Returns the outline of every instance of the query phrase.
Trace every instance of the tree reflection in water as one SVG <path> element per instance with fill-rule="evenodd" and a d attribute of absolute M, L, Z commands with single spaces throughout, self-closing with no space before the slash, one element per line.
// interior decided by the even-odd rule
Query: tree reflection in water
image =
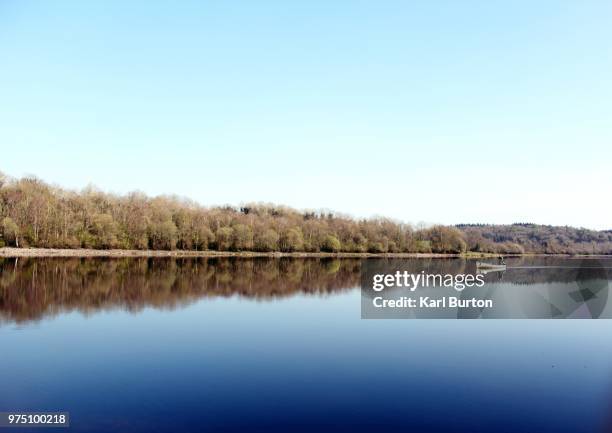
<path fill-rule="evenodd" d="M 47 316 L 75 310 L 84 313 L 91 313 L 99 310 L 121 308 L 135 312 L 147 307 L 171 309 L 189 304 L 203 298 L 239 296 L 256 299 L 269 299 L 285 297 L 298 293 L 321 295 L 357 287 L 359 283 L 360 260 L 354 259 L 343 259 L 243 258 L 209 258 L 187 259 L 157 258 L 85 259 L 75 258 L 0 259 L 0 322 L 22 322 L 41 319 Z"/>
<path fill-rule="evenodd" d="M 260 300 L 272 299 L 301 294 L 323 295 L 360 286 L 361 259 L 307 258 L 235 258 L 34 258 L 30 259 L 0 258 L 0 322 L 24 322 L 75 310 L 85 313 L 106 309 L 122 308 L 132 312 L 148 307 L 173 309 L 206 298 L 238 296 Z M 508 270 L 502 275 L 494 273 L 485 275 L 485 281 L 490 284 L 530 285 L 557 282 L 578 282 L 570 294 L 588 295 L 582 282 L 587 281 L 589 290 L 593 289 L 590 282 L 596 280 L 607 284 L 612 266 L 612 259 L 606 258 L 536 257 L 507 258 Z M 367 260 L 384 261 L 386 265 L 414 273 L 424 272 L 444 274 L 476 273 L 475 260 L 428 258 L 402 259 L 376 258 Z"/>

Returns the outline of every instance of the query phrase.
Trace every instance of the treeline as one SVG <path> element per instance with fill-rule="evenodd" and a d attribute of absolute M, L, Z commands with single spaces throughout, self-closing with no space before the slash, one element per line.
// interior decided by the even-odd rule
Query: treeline
<path fill-rule="evenodd" d="M 464 224 L 456 226 L 464 233 L 468 249 L 475 252 L 524 253 L 569 254 L 612 254 L 612 230 L 599 231 L 563 226 L 540 225 L 525 223 L 519 223 L 510 225 L 502 225 Z"/>
<path fill-rule="evenodd" d="M 250 204 L 237 207 L 228 206 L 207 208 L 185 199 L 172 196 L 149 197 L 137 192 L 124 195 L 108 194 L 90 187 L 80 192 L 71 191 L 49 185 L 36 178 L 10 179 L 0 174 L 0 246 L 55 248 L 71 248 L 161 250 L 290 252 L 405 253 L 461 253 L 467 251 L 499 253 L 583 253 L 612 254 L 612 232 L 525 224 L 502 226 L 470 225 L 415 228 L 410 225 L 383 218 L 358 220 L 326 211 L 299 211 L 285 207 L 265 204 Z"/>
<path fill-rule="evenodd" d="M 136 192 L 121 196 L 105 193 L 92 188 L 77 192 L 51 186 L 35 178 L 11 179 L 4 177 L 0 179 L 0 245 L 21 247 L 119 249 L 248 251 L 269 252 L 349 252 L 360 253 L 415 252 L 456 253 L 465 251 L 466 245 L 463 234 L 457 228 L 438 226 L 416 231 L 409 225 L 382 218 L 363 220 L 357 220 L 324 211 L 300 212 L 286 207 L 260 204 L 206 208 L 186 199 L 165 196 L 152 198 Z"/>

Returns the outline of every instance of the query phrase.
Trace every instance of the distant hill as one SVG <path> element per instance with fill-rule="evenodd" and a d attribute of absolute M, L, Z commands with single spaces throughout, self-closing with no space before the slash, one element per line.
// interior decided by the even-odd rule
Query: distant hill
<path fill-rule="evenodd" d="M 464 233 L 468 249 L 472 251 L 518 253 L 581 254 L 612 254 L 612 230 L 599 231 L 563 226 L 540 225 L 527 223 L 519 223 L 509 225 L 463 224 L 455 226 Z"/>

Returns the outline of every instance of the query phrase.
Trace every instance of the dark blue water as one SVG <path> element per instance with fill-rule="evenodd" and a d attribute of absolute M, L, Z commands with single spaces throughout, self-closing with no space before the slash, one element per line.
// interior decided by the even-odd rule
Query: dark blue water
<path fill-rule="evenodd" d="M 136 432 L 231 431 L 286 432 L 316 431 L 421 432 L 610 432 L 609 416 L 612 408 L 612 321 L 602 320 L 360 320 L 360 289 L 343 288 L 310 294 L 300 292 L 263 298 L 229 293 L 223 296 L 189 297 L 189 302 L 146 306 L 127 312 L 125 306 L 107 305 L 105 299 L 118 287 L 96 288 L 101 303 L 75 309 L 60 302 L 38 317 L 14 319 L 18 307 L 13 290 L 28 290 L 28 286 L 4 282 L 1 307 L 13 311 L 0 326 L 0 411 L 70 411 L 72 432 L 132 431 Z M 39 280 L 32 304 L 45 292 Z M 10 265 L 4 263 L 5 279 Z"/>

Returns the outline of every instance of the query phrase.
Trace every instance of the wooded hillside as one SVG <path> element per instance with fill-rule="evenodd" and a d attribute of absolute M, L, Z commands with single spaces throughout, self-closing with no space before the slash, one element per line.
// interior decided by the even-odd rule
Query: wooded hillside
<path fill-rule="evenodd" d="M 249 204 L 238 207 L 205 207 L 183 198 L 165 196 L 149 197 L 137 192 L 120 196 L 89 188 L 76 192 L 51 186 L 36 178 L 10 179 L 0 174 L 0 246 L 64 248 L 183 250 L 314 252 L 358 252 L 385 253 L 389 252 L 458 253 L 469 250 L 487 252 L 612 253 L 612 232 L 598 232 L 581 229 L 529 225 L 495 226 L 462 225 L 458 227 L 438 226 L 416 229 L 410 225 L 383 218 L 357 220 L 327 211 L 299 211 L 286 207 L 267 204 Z"/>
<path fill-rule="evenodd" d="M 481 225 L 468 224 L 456 226 L 464 233 L 468 248 L 472 251 L 501 251 L 521 253 L 525 252 L 536 253 L 563 254 L 612 254 L 612 230 L 599 231 L 563 226 L 540 225 L 525 223 L 519 223 L 510 225 Z"/>

